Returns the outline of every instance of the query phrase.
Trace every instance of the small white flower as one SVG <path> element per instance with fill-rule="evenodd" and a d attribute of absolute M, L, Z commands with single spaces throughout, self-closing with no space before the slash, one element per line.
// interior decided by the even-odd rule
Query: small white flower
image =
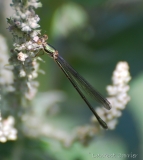
<path fill-rule="evenodd" d="M 1 138 L 0 136 L 0 142 L 5 143 L 7 141 L 6 137 L 2 136 Z"/>
<path fill-rule="evenodd" d="M 28 10 L 26 10 L 25 13 L 26 17 L 30 17 L 31 16 L 31 12 Z"/>
<path fill-rule="evenodd" d="M 30 27 L 31 26 L 25 25 L 26 26 L 22 27 L 22 31 L 27 32 L 28 32 L 32 30 Z"/>
<path fill-rule="evenodd" d="M 41 34 L 41 31 L 39 30 L 35 30 L 31 33 L 30 34 L 31 39 L 32 38 L 36 36 Z"/>
<path fill-rule="evenodd" d="M 26 76 L 26 72 L 23 70 L 21 70 L 19 76 L 21 77 L 25 77 Z"/>
<path fill-rule="evenodd" d="M 9 135 L 8 138 L 8 140 L 16 140 L 17 138 L 17 136 L 15 135 Z"/>
<path fill-rule="evenodd" d="M 38 76 L 37 72 L 33 72 L 32 75 L 33 79 L 37 78 Z"/>
<path fill-rule="evenodd" d="M 35 22 L 39 22 L 40 21 L 40 17 L 37 15 L 35 15 L 34 20 Z"/>
<path fill-rule="evenodd" d="M 29 76 L 28 74 L 28 79 L 31 80 L 33 79 L 31 78 L 33 78 L 31 74 Z"/>
<path fill-rule="evenodd" d="M 33 46 L 32 45 L 28 45 L 27 48 L 28 50 L 32 50 L 33 48 Z"/>
<path fill-rule="evenodd" d="M 22 19 L 26 19 L 27 16 L 25 15 L 27 14 L 21 13 L 21 15 L 20 15 Z"/>
<path fill-rule="evenodd" d="M 19 53 L 18 54 L 17 59 L 20 61 L 24 62 L 25 60 L 25 59 L 29 56 L 21 52 Z"/>
<path fill-rule="evenodd" d="M 107 124 L 109 129 L 111 130 L 115 129 L 116 124 L 117 126 L 117 121 L 118 120 L 114 119 L 113 120 L 108 122 Z"/>
<path fill-rule="evenodd" d="M 39 38 L 37 35 L 33 37 L 33 41 L 36 42 L 38 42 Z"/>
<path fill-rule="evenodd" d="M 42 7 L 42 5 L 39 1 L 39 3 L 33 3 L 33 6 L 36 8 Z"/>
<path fill-rule="evenodd" d="M 34 29 L 41 27 L 39 26 L 41 25 L 37 24 L 37 22 L 33 20 L 29 21 L 29 26 Z"/>

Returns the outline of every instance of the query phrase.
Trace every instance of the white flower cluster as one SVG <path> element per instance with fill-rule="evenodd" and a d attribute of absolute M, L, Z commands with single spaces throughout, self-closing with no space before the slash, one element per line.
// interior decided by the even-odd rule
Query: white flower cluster
<path fill-rule="evenodd" d="M 36 0 L 28 0 L 25 4 L 19 1 L 15 0 L 13 0 L 13 2 L 11 5 L 15 11 L 11 18 L 8 19 L 9 27 L 8 27 L 10 32 L 12 33 L 14 39 L 14 43 L 13 45 L 15 49 L 13 50 L 21 53 L 22 53 L 26 55 L 26 58 L 30 56 L 33 56 L 33 59 L 35 56 L 34 51 L 39 49 L 39 45 L 32 40 L 31 39 L 36 36 L 40 34 L 40 30 L 36 30 L 41 26 L 37 23 L 41 20 L 37 14 L 35 14 L 34 8 L 37 8 L 42 6 L 42 4 Z M 25 61 L 25 57 L 24 59 L 19 59 L 17 60 L 24 61 Z"/>
<path fill-rule="evenodd" d="M 10 115 L 7 119 L 3 120 L 2 121 L 2 117 L 0 117 L 0 142 L 4 143 L 5 142 L 8 140 L 16 140 L 17 138 L 17 130 L 13 127 L 15 122 L 14 123 L 14 118 L 11 116 Z"/>
<path fill-rule="evenodd" d="M 42 49 L 42 45 L 36 44 L 38 43 L 34 40 L 32 40 L 36 37 L 39 37 L 36 35 L 40 35 L 40 30 L 34 30 L 34 31 L 29 34 L 29 35 L 31 38 L 31 40 L 25 42 L 21 44 L 21 42 L 19 45 L 19 41 L 17 44 L 17 42 L 13 44 L 14 47 L 16 51 L 22 51 L 20 52 L 25 51 L 27 51 L 27 54 L 33 56 L 34 58 L 35 54 L 31 51 L 40 51 L 38 50 Z"/>
<path fill-rule="evenodd" d="M 38 1 L 40 0 L 29 0 L 25 2 L 16 0 L 13 0 L 11 6 L 14 10 L 14 14 L 8 19 L 9 27 L 8 27 L 13 36 L 14 44 L 13 43 L 14 49 L 10 52 L 12 53 L 10 58 L 9 61 L 13 68 L 14 77 L 16 78 L 15 85 L 17 91 L 17 88 L 21 88 L 20 92 L 24 93 L 26 98 L 31 99 L 36 94 L 38 85 L 38 82 L 34 81 L 32 80 L 38 77 L 39 65 L 36 60 L 38 59 L 35 57 L 41 48 L 42 47 L 36 43 L 32 38 L 40 34 L 40 30 L 37 29 L 41 26 L 38 23 L 40 19 L 38 15 L 36 14 L 35 13 L 34 9 L 42 6 L 42 4 Z M 20 80 L 23 79 L 23 81 Z"/>
<path fill-rule="evenodd" d="M 117 118 L 121 116 L 122 114 L 121 110 L 125 109 L 126 106 L 130 99 L 129 95 L 127 93 L 129 89 L 128 81 L 129 82 L 131 78 L 129 71 L 129 67 L 127 62 L 119 62 L 116 67 L 115 72 L 114 70 L 112 79 L 113 85 L 111 85 L 107 86 L 107 90 L 110 97 L 107 98 L 111 104 L 112 106 L 111 110 L 109 110 L 109 111 L 103 108 L 97 108 L 96 110 L 99 115 L 107 124 L 109 129 L 114 129 L 117 123 Z M 96 121 L 95 118 L 92 118 L 93 122 Z"/>
<path fill-rule="evenodd" d="M 11 4 L 11 5 L 15 11 L 15 12 L 11 18 L 9 19 L 8 20 L 9 26 L 9 30 L 11 31 L 14 38 L 14 45 L 13 43 L 14 49 L 12 55 L 9 61 L 11 64 L 17 66 L 18 64 L 19 76 L 20 78 L 24 78 L 25 77 L 27 82 L 27 78 L 30 80 L 37 78 L 38 74 L 39 66 L 37 62 L 35 57 L 41 48 L 42 47 L 36 43 L 38 42 L 33 41 L 33 37 L 34 37 L 40 34 L 40 30 L 35 30 L 41 26 L 38 23 L 40 19 L 35 13 L 34 8 L 37 8 L 42 6 L 42 4 L 36 0 L 30 0 L 25 4 L 15 0 L 13 0 L 13 4 Z"/>
<path fill-rule="evenodd" d="M 17 28 L 18 28 L 22 31 L 28 33 L 26 32 L 31 32 L 32 30 L 40 27 L 40 25 L 38 23 L 40 19 L 38 16 L 39 15 L 35 15 L 34 10 L 30 11 L 30 9 L 25 8 L 25 9 L 23 8 L 22 3 L 16 2 L 12 2 L 14 3 L 10 5 L 14 8 L 15 12 L 16 11 L 14 15 L 13 16 L 15 26 L 17 26 Z M 42 6 L 42 4 L 36 0 L 29 0 L 31 1 L 27 1 L 27 6 L 30 7 L 37 8 Z"/>

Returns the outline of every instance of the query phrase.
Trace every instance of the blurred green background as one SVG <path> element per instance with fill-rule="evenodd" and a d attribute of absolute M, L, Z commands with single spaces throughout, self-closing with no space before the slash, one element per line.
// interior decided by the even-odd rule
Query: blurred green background
<path fill-rule="evenodd" d="M 143 159 L 143 105 L 142 95 L 143 85 L 143 2 L 139 0 L 72 0 L 60 0 L 58 1 L 42 0 L 43 7 L 36 10 L 36 13 L 39 15 L 42 34 L 48 34 L 49 39 L 48 42 L 54 46 L 65 59 L 84 77 L 106 97 L 106 86 L 111 83 L 112 72 L 114 71 L 116 64 L 120 61 L 127 61 L 130 67 L 131 78 L 129 95 L 131 96 L 131 100 L 124 111 L 115 130 L 111 131 L 105 131 L 104 136 L 96 136 L 95 140 L 90 143 L 86 148 L 77 143 L 68 149 L 63 148 L 61 145 L 52 140 L 41 137 L 38 139 L 29 139 L 25 138 L 24 142 L 19 141 L 15 142 L 8 142 L 5 144 L 0 144 L 0 160 L 15 160 L 19 159 L 38 160 L 90 160 L 95 159 L 92 154 L 96 155 L 97 153 L 109 154 L 113 153 L 134 154 L 138 154 L 136 159 L 141 160 Z M 40 57 L 46 62 L 40 64 L 41 69 L 45 71 L 45 75 L 39 74 L 38 81 L 40 82 L 39 93 L 55 90 L 63 91 L 66 96 L 65 100 L 60 105 L 62 114 L 64 120 L 55 119 L 61 123 L 67 119 L 69 128 L 75 126 L 72 124 L 84 124 L 89 122 L 89 119 L 92 114 L 78 95 L 54 61 L 45 55 Z M 3 2 L 1 0 L 0 13 L 0 23 L 1 21 L 0 32 L 6 38 L 10 48 L 12 48 L 12 36 L 8 32 L 5 18 L 10 16 L 9 2 Z M 117 158 L 123 160 L 129 160 L 134 158 L 132 157 L 128 158 Z M 39 99 L 39 105 L 41 102 Z"/>

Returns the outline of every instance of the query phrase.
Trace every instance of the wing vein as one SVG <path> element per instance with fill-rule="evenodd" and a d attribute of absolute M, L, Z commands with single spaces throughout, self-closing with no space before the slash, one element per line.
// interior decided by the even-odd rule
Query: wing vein
<path fill-rule="evenodd" d="M 78 83 L 77 78 L 76 74 L 78 74 L 77 72 L 72 69 L 71 71 L 71 66 L 69 65 L 68 64 L 62 57 L 58 56 L 57 59 L 55 59 L 56 62 L 62 70 L 71 83 L 78 92 L 85 102 L 89 108 L 95 116 L 99 122 L 102 126 L 102 127 L 106 129 L 108 128 L 106 123 L 102 120 L 93 108 L 89 102 L 86 98 L 84 94 L 79 87 L 78 88 L 79 82 Z"/>
<path fill-rule="evenodd" d="M 111 105 L 109 101 L 105 98 L 103 98 L 103 96 L 88 83 L 82 76 L 78 74 L 78 72 L 73 69 L 61 56 L 58 56 L 58 61 L 64 63 L 64 68 L 66 68 L 66 70 L 75 80 L 82 89 L 83 91 L 87 93 L 94 99 L 98 102 L 102 104 L 105 108 L 109 110 L 111 109 Z"/>

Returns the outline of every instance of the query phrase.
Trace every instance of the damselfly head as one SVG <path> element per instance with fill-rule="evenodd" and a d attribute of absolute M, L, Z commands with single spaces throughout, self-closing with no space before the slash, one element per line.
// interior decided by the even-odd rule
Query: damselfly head
<path fill-rule="evenodd" d="M 45 41 L 49 38 L 48 37 L 45 33 L 43 36 L 43 37 Z"/>

